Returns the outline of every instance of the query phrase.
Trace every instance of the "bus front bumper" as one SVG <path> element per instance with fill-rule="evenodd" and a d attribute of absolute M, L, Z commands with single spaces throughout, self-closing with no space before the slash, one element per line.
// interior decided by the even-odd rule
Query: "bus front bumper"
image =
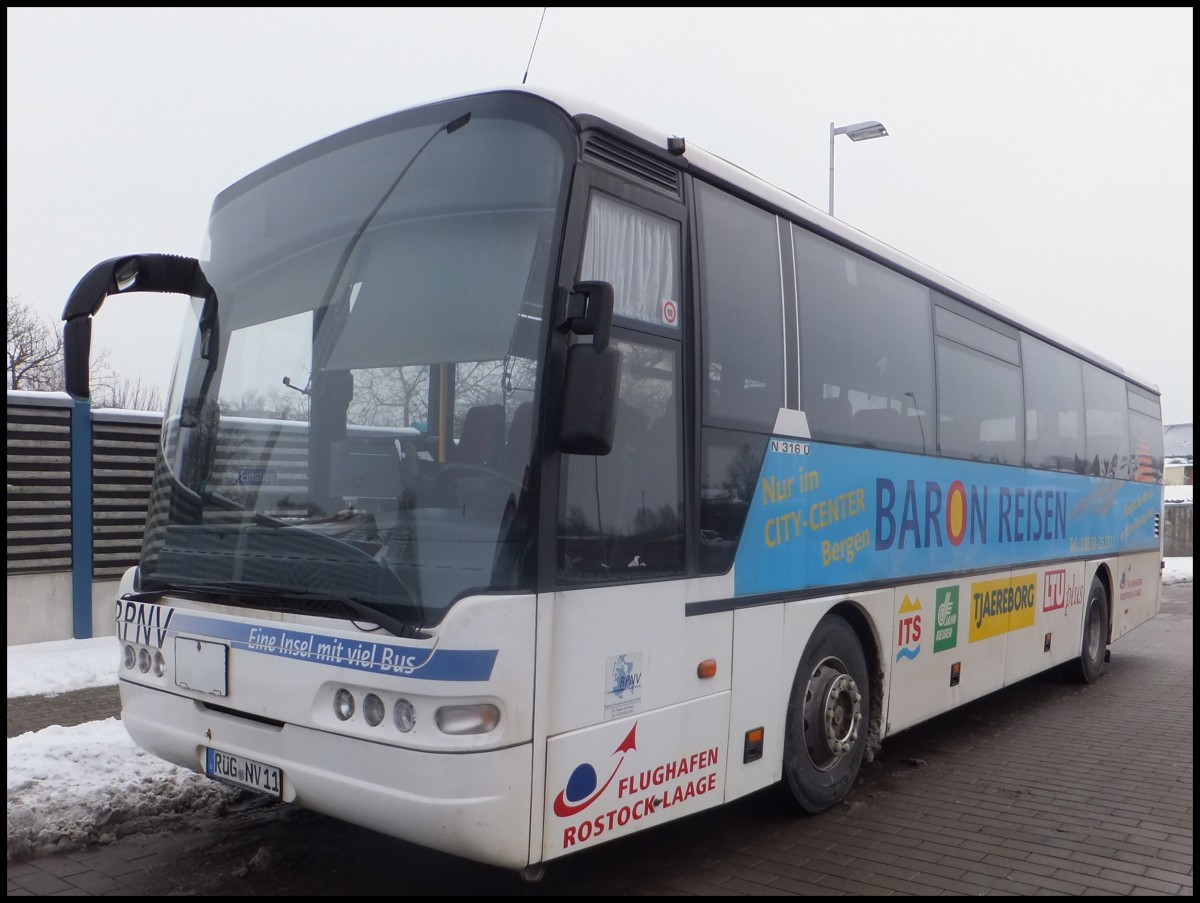
<path fill-rule="evenodd" d="M 532 744 L 480 752 L 447 754 L 415 751 L 291 724 L 267 724 L 212 710 L 189 698 L 121 681 L 122 720 L 132 739 L 149 753 L 203 775 L 207 747 L 282 769 L 282 800 L 425 847 L 517 871 L 529 864 Z"/>

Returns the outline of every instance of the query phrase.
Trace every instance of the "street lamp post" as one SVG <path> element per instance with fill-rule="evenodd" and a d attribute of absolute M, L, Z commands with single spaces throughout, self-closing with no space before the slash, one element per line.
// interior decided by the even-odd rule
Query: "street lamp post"
<path fill-rule="evenodd" d="M 888 135 L 885 127 L 878 121 L 866 121 L 836 128 L 834 123 L 830 122 L 829 155 L 829 194 L 828 213 L 833 216 L 834 208 L 834 157 L 835 137 L 840 134 L 845 134 L 854 142 L 880 137 L 884 137 Z"/>

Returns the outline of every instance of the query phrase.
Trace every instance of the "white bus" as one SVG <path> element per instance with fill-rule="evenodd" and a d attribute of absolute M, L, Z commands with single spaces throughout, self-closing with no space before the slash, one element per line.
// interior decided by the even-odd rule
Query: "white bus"
<path fill-rule="evenodd" d="M 89 320 L 110 293 L 179 292 L 192 300 L 169 397 L 140 564 L 125 575 L 115 607 L 124 725 L 142 749 L 205 775 L 412 842 L 535 877 L 554 859 L 777 785 L 807 814 L 837 805 L 887 737 L 1036 673 L 1060 666 L 1091 682 L 1102 676 L 1110 643 L 1158 612 L 1163 431 L 1157 387 L 716 157 L 673 137 L 565 98 L 517 87 L 434 102 L 349 129 L 267 164 L 214 199 L 203 260 L 141 254 L 102 262 L 82 280 L 65 307 L 69 392 L 86 399 Z"/>

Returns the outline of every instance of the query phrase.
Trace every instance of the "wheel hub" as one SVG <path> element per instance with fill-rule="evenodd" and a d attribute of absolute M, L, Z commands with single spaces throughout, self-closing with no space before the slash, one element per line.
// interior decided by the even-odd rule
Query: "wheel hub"
<path fill-rule="evenodd" d="M 834 767 L 853 750 L 859 737 L 862 718 L 861 693 L 857 685 L 840 661 L 827 658 L 814 672 L 810 680 L 805 701 L 804 721 L 806 744 L 810 759 L 818 769 L 827 770 Z"/>
<path fill-rule="evenodd" d="M 825 695 L 824 707 L 824 741 L 829 754 L 839 757 L 849 753 L 858 736 L 859 725 L 861 721 L 860 694 L 854 680 L 847 674 L 839 674 L 829 685 Z"/>

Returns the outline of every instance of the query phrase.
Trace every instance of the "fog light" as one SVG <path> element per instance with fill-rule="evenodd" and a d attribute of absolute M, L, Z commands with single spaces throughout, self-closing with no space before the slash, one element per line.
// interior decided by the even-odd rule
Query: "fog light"
<path fill-rule="evenodd" d="M 349 690 L 343 688 L 337 691 L 334 698 L 334 708 L 336 717 L 342 721 L 347 721 L 353 716 L 355 709 L 354 697 Z"/>
<path fill-rule="evenodd" d="M 413 705 L 406 699 L 401 698 L 396 703 L 394 707 L 394 722 L 397 728 L 402 732 L 406 733 L 412 731 L 415 725 L 415 711 Z"/>
<path fill-rule="evenodd" d="M 126 669 L 132 670 L 136 664 L 137 655 L 133 646 L 128 644 L 124 646 L 123 655 L 123 662 Z"/>
<path fill-rule="evenodd" d="M 160 650 L 154 654 L 153 663 L 153 671 L 156 677 L 162 677 L 165 672 L 165 658 Z"/>
<path fill-rule="evenodd" d="M 439 708 L 436 714 L 436 722 L 439 729 L 444 733 L 457 735 L 486 733 L 494 729 L 498 725 L 500 714 L 497 706 L 490 704 L 447 706 Z"/>
<path fill-rule="evenodd" d="M 151 658 L 149 650 L 143 647 L 138 652 L 138 666 L 140 671 L 144 673 L 148 673 L 151 666 Z"/>
<path fill-rule="evenodd" d="M 381 699 L 375 694 L 369 694 L 364 699 L 363 710 L 364 718 L 371 727 L 378 726 L 382 721 L 385 713 L 385 706 Z"/>

